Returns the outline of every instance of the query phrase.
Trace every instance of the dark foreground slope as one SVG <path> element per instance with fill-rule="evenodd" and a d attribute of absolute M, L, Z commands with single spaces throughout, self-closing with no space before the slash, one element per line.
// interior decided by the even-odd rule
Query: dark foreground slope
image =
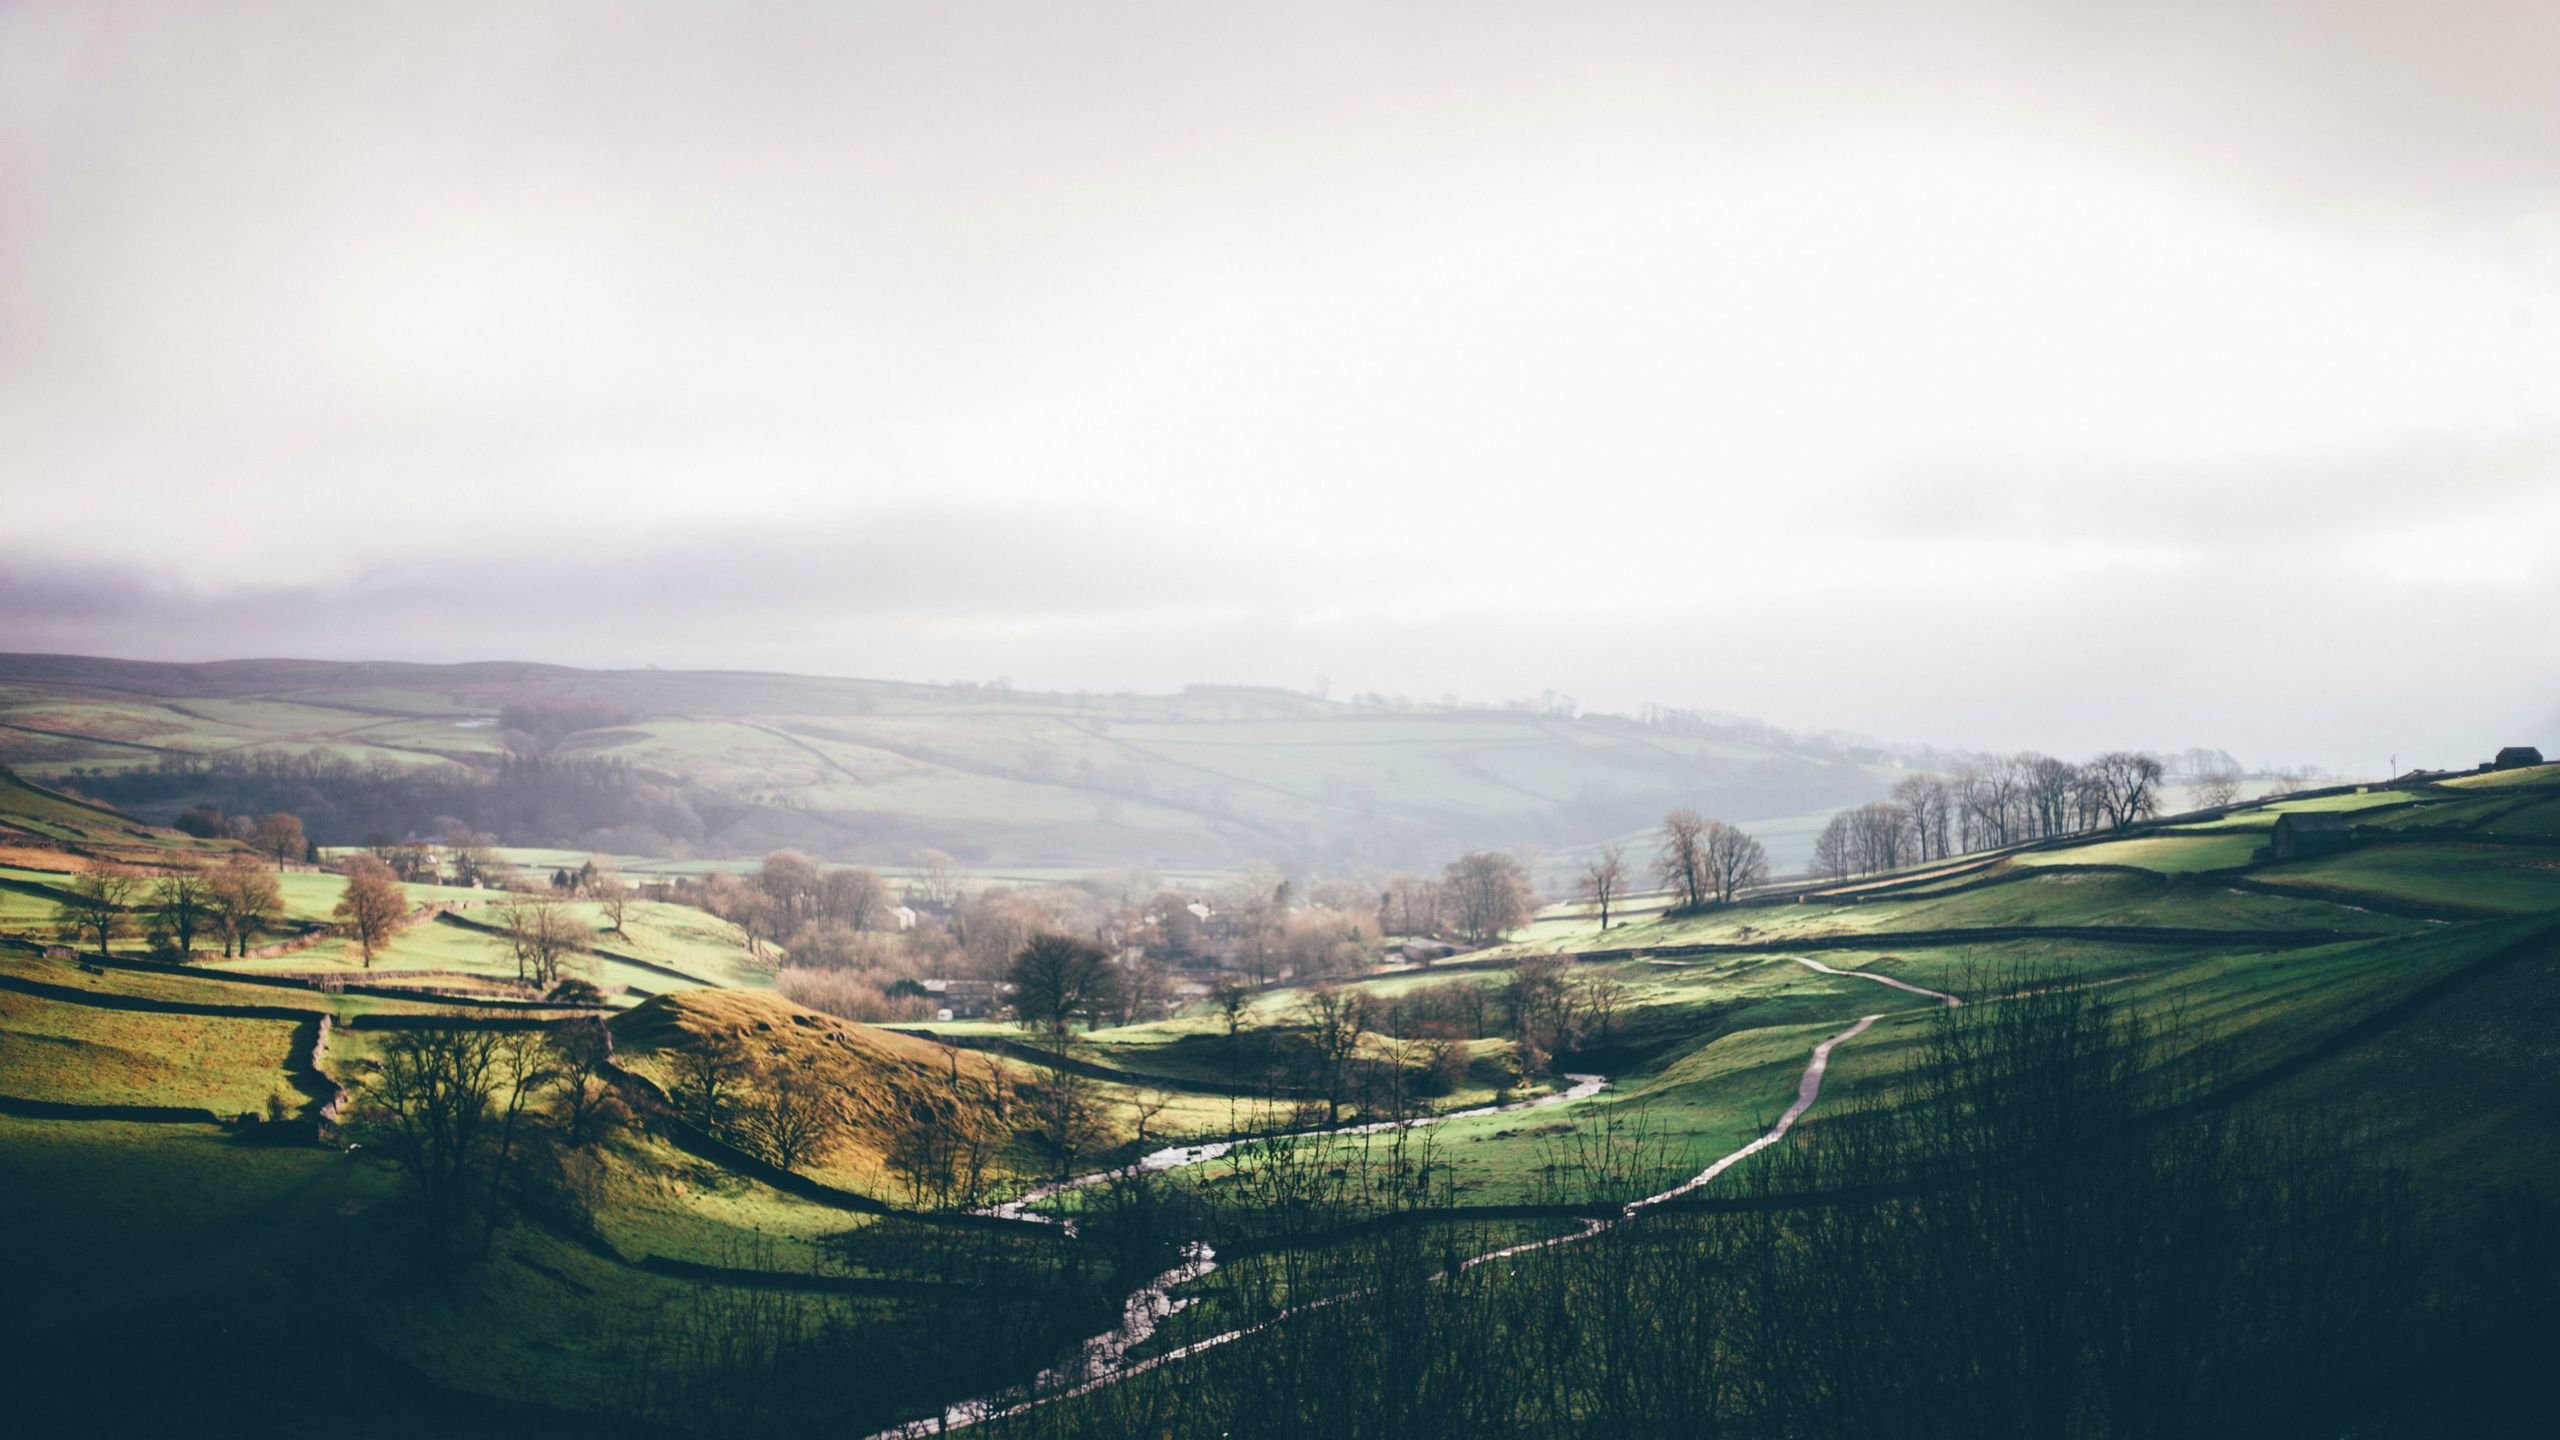
<path fill-rule="evenodd" d="M 82 969 L 25 947 L 0 947 L 0 1056 L 0 1095 L 61 1106 L 156 1097 L 172 1114 L 0 1114 L 0 1254 L 19 1407 L 51 1431 L 130 1432 L 149 1418 L 212 1434 L 867 1433 L 981 1397 L 1044 1402 L 989 1425 L 1000 1435 L 2389 1435 L 2545 1433 L 2555 1287 L 2552 1194 L 2560 1185 L 2559 770 L 2355 796 L 2347 849 L 2281 865 L 2249 858 L 2272 806 L 2223 816 L 2214 832 L 2094 841 L 1932 881 L 1585 933 L 1554 917 L 1530 944 L 1449 969 L 1384 971 L 1320 997 L 1273 989 L 1245 1009 L 1076 1035 L 1066 1065 L 860 1030 L 763 998 L 707 989 L 648 1003 L 613 1022 L 624 1122 L 579 1137 L 558 1094 L 531 1111 L 523 1150 L 445 1244 L 423 1244 L 420 1193 L 363 1118 L 336 1145 L 222 1114 L 273 1088 L 291 1118 L 319 1102 L 308 1017 L 334 1021 L 324 1070 L 365 1097 L 412 1026 L 473 1024 L 570 1043 L 579 1020 L 261 986 L 210 970 Z M 861 1122 L 837 1150 L 784 1166 L 760 1151 L 778 1081 L 731 1073 L 717 1103 L 695 1082 L 730 1053 L 832 1086 Z M 1325 1125 L 1322 1095 L 1365 1133 L 1298 1137 L 1111 1179 L 998 1214 L 982 1202 L 1165 1143 Z M 962 1132 L 998 1136 L 982 1193 L 916 1183 Z M 1608 1083 L 1538 1107 L 1564 1077 L 1516 1075 L 1536 1055 Z M 1468 1064 L 1459 1094 L 1408 1089 L 1451 1044 Z M 1132 1335 L 1123 1300 L 1152 1292 L 1172 1305 Z M 1321 1045 L 1323 1014 L 1359 1016 L 1348 1047 Z M 1073 1396 L 1056 1368 L 1083 1353 L 1097 1386 Z"/>

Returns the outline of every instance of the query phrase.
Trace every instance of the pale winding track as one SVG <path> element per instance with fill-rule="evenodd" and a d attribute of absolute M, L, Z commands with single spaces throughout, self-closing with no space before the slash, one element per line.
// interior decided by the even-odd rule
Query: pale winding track
<path fill-rule="evenodd" d="M 1257 1333 L 1283 1321 L 1359 1297 L 1364 1291 L 1344 1292 L 1287 1308 L 1259 1323 L 1216 1334 L 1135 1363 L 1126 1363 L 1126 1354 L 1152 1337 L 1161 1322 L 1189 1302 L 1172 1298 L 1171 1290 L 1209 1275 L 1217 1267 L 1213 1250 L 1195 1241 L 1184 1248 L 1182 1262 L 1127 1298 L 1120 1327 L 1088 1340 L 1075 1360 L 1045 1372 L 1032 1384 L 948 1405 L 941 1414 L 878 1432 L 866 1440 L 916 1440 L 1019 1414 L 1056 1399 L 1078 1397 Z M 1538 1250 L 1587 1240 L 1650 1209 L 1700 1189 L 1740 1162 L 1782 1140 L 1817 1100 L 1833 1051 L 1884 1018 L 1881 1013 L 1867 1015 L 1816 1045 L 1798 1084 L 1795 1100 L 1769 1130 L 1673 1188 L 1629 1203 L 1613 1218 L 1585 1217 L 1578 1231 L 1497 1249 L 1460 1262 L 1460 1270 Z M 1134 1169 L 1165 1170 L 1217 1158 L 1233 1149 L 1230 1142 L 1166 1149 L 1144 1157 L 1132 1167 L 1088 1176 L 1034 1193 L 1041 1198 Z M 1588 1097 L 1607 1083 L 1597 1076 L 1573 1076 L 1573 1089 L 1516 1106 L 1490 1107 L 1409 1121 L 1374 1123 L 1315 1134 L 1354 1134 L 1427 1124 L 1461 1115 L 1560 1103 Z M 1959 998 L 1881 975 L 1839 970 L 1799 957 L 1795 962 L 1822 973 L 1869 980 L 1958 1007 Z M 996 1209 L 1017 1215 L 1033 1195 Z"/>

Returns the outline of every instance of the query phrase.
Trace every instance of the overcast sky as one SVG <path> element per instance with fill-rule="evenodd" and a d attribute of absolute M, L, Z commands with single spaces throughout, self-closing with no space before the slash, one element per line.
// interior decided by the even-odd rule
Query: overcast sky
<path fill-rule="evenodd" d="M 2258 763 L 2462 763 L 2560 733 L 2560 4 L 2512 3 L 1453 4 L 1359 3 L 124 5 L 0 4 L 0 648 L 188 659 L 265 655 L 741 667 L 1091 689 L 1238 681 L 1497 699 L 1556 687 L 1602 709 L 1655 700 L 1957 746 L 2223 745 Z"/>

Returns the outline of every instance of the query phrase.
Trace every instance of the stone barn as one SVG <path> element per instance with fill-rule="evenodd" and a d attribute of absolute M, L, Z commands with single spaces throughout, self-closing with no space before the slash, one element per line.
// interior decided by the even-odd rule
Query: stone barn
<path fill-rule="evenodd" d="M 2345 817 L 2333 813 L 2284 813 L 2277 818 L 2271 837 L 2272 857 L 2279 861 L 2335 852 L 2348 848 L 2352 840 Z"/>
<path fill-rule="evenodd" d="M 2503 769 L 2542 765 L 2545 759 L 2538 748 L 2527 746 L 2510 746 L 2500 749 L 2492 763 L 2494 768 Z"/>

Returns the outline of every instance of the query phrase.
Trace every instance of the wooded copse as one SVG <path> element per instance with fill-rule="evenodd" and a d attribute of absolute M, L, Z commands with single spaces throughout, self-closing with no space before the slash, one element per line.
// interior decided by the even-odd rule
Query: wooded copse
<path fill-rule="evenodd" d="M 206 814 L 292 812 L 320 845 L 357 845 L 373 835 L 437 834 L 454 822 L 470 832 L 502 836 L 512 844 L 584 845 L 628 853 L 663 853 L 675 845 L 704 846 L 753 808 L 747 801 L 715 787 L 642 771 L 616 756 L 598 759 L 505 753 L 480 768 L 460 764 L 402 765 L 380 760 L 358 761 L 320 751 L 255 750 L 233 753 L 161 755 L 151 766 L 74 771 L 70 777 L 82 794 L 122 807 L 142 809 L 187 804 L 180 817 L 191 830 L 203 827 Z"/>
<path fill-rule="evenodd" d="M 1764 848 L 1759 841 L 1732 824 L 1703 817 L 1693 810 L 1675 809 L 1664 817 L 1654 869 L 1657 878 L 1670 893 L 1673 913 L 1700 910 L 1710 904 L 1729 904 L 1744 890 L 1766 882 L 1770 875 Z M 1592 883 L 1586 873 L 1586 892 Z"/>
<path fill-rule="evenodd" d="M 1914 774 L 1897 781 L 1889 798 L 1834 814 L 1817 837 L 1810 869 L 1814 876 L 1837 879 L 2044 839 L 2126 827 L 2159 816 L 2167 769 L 2159 756 L 2116 750 L 2077 764 L 2031 752 L 1987 759 L 1940 774 Z M 2236 772 L 2221 768 L 2195 777 L 2200 795 L 2208 804 L 2227 804 L 2238 793 Z"/>

